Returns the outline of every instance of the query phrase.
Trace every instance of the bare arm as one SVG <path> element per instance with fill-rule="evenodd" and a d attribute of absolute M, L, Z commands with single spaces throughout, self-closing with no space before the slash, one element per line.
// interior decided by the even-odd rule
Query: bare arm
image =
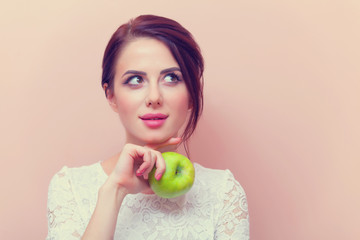
<path fill-rule="evenodd" d="M 156 146 L 147 146 L 143 147 L 131 144 L 126 144 L 123 149 L 116 165 L 113 171 L 98 192 L 98 200 L 93 214 L 82 238 L 84 240 L 95 240 L 113 239 L 115 231 L 118 214 L 123 200 L 127 194 L 146 193 L 152 193 L 152 192 L 147 181 L 149 172 L 156 166 L 155 178 L 160 179 L 165 170 L 165 163 L 160 152 L 154 150 L 167 145 L 174 145 L 179 143 L 182 140 L 175 137 L 160 145 Z"/>
<path fill-rule="evenodd" d="M 100 188 L 98 196 L 98 201 L 96 207 L 82 239 L 113 239 L 115 230 L 118 213 L 123 200 L 127 193 L 127 189 L 113 185 L 109 180 Z"/>

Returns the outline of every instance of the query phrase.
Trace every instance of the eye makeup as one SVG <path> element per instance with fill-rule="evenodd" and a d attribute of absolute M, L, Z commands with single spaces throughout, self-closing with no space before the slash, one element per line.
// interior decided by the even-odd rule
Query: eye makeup
<path fill-rule="evenodd" d="M 159 80 L 167 84 L 168 85 L 176 85 L 177 83 L 182 81 L 182 78 L 180 68 L 176 67 L 171 67 L 173 68 L 168 68 L 161 71 L 160 70 L 160 75 Z M 123 83 L 123 85 L 128 85 L 132 87 L 136 87 L 141 85 L 145 80 L 146 75 L 147 77 L 147 73 L 143 71 L 133 70 L 127 70 L 122 76 L 130 75 L 131 76 L 127 77 Z"/>
<path fill-rule="evenodd" d="M 123 84 L 126 85 L 132 85 L 134 86 L 139 84 L 143 82 L 144 80 L 142 79 L 144 78 L 138 75 L 134 75 L 129 77 L 128 77 Z"/>

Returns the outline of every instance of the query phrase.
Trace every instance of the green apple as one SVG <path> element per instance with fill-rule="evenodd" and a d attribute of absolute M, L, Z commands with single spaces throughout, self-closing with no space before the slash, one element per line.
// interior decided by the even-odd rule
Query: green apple
<path fill-rule="evenodd" d="M 172 198 L 177 197 L 184 194 L 190 190 L 193 184 L 195 176 L 195 171 L 193 165 L 189 159 L 183 155 L 175 152 L 165 152 L 161 154 L 165 160 L 166 168 L 165 172 L 159 181 L 155 179 L 154 173 L 155 175 L 156 168 L 152 169 L 149 175 L 149 183 L 151 188 L 154 192 L 157 195 L 164 198 Z"/>

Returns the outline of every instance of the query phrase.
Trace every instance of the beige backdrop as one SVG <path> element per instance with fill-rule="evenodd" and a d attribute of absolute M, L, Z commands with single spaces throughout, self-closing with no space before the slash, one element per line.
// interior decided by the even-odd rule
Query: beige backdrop
<path fill-rule="evenodd" d="M 206 62 L 205 112 L 191 144 L 192 160 L 209 167 L 231 169 L 248 194 L 252 239 L 360 239 L 359 217 L 360 147 L 360 2 L 356 0 L 242 1 L 233 0 L 123 1 L 112 0 L 96 1 L 83 0 L 41 1 L 17 0 L 0 4 L 0 67 L 1 71 L 0 100 L 1 123 L 0 128 L 1 191 L 0 206 L 0 239 L 44 239 L 47 231 L 46 209 L 47 189 L 50 179 L 63 165 L 78 166 L 105 159 L 119 150 L 123 140 L 123 131 L 117 117 L 108 106 L 100 86 L 102 54 L 111 34 L 120 24 L 137 15 L 148 13 L 175 18 L 192 32 L 202 48 Z"/>

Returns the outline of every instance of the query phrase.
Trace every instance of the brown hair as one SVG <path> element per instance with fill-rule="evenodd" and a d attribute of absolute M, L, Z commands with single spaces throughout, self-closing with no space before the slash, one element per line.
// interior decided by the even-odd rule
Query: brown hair
<path fill-rule="evenodd" d="M 179 66 L 189 94 L 192 108 L 190 118 L 182 136 L 182 140 L 185 144 L 185 149 L 188 154 L 187 141 L 193 133 L 195 129 L 203 109 L 203 80 L 204 62 L 198 45 L 193 38 L 192 34 L 177 22 L 173 20 L 163 17 L 151 15 L 141 15 L 125 24 L 121 25 L 113 34 L 105 50 L 102 65 L 103 70 L 102 75 L 102 87 L 107 85 L 109 90 L 113 92 L 113 83 L 115 72 L 116 61 L 121 51 L 128 41 L 134 38 L 141 37 L 150 37 L 161 41 L 168 47 Z M 107 94 L 105 87 L 105 94 Z"/>

